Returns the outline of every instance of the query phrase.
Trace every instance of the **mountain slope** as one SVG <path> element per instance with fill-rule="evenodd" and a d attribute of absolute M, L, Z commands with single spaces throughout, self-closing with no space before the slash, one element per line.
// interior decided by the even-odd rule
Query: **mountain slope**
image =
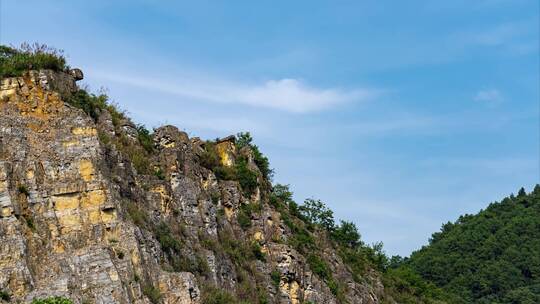
<path fill-rule="evenodd" d="M 53 53 L 44 57 L 42 49 L 22 52 L 2 46 L 0 60 L 0 237 L 0 301 L 26 302 L 56 296 L 64 297 L 75 303 L 379 303 L 394 303 L 394 298 L 385 291 L 375 260 L 383 256 L 360 243 L 359 234 L 348 224 L 325 226 L 320 224 L 319 204 L 297 206 L 286 186 L 271 185 L 269 163 L 247 133 L 214 141 L 191 138 L 173 126 L 163 126 L 151 132 L 133 122 L 107 101 L 107 96 L 90 94 L 78 88 L 75 81 L 83 78 L 81 70 L 71 70 Z M 330 214 L 326 212 L 325 223 L 334 222 Z M 27 70 L 33 68 L 47 67 L 51 70 Z"/>
<path fill-rule="evenodd" d="M 450 292 L 459 296 L 462 303 L 540 303 L 540 186 L 537 185 L 532 193 L 526 194 L 522 188 L 516 196 L 510 196 L 498 203 L 494 203 L 477 214 L 461 216 L 455 223 L 448 223 L 442 226 L 441 231 L 433 234 L 430 244 L 413 253 L 406 264 L 423 277 Z"/>

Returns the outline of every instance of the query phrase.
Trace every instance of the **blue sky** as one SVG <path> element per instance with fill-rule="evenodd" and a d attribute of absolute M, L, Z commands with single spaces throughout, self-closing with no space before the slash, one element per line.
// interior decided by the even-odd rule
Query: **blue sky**
<path fill-rule="evenodd" d="M 367 243 L 382 241 L 388 253 L 406 255 L 423 245 L 443 222 L 455 220 L 462 213 L 474 213 L 522 187 L 530 190 L 539 180 L 539 10 L 537 1 L 518 0 L 388 1 L 195 1 L 34 1 L 2 0 L 0 6 L 0 42 L 4 44 L 39 41 L 65 50 L 72 65 L 84 69 L 85 83 L 95 90 L 105 86 L 112 99 L 136 121 L 152 127 L 167 123 L 175 125 L 192 135 L 210 139 L 249 130 L 276 170 L 275 181 L 291 185 L 298 202 L 308 197 L 320 198 L 334 210 L 337 218 L 355 221 Z"/>

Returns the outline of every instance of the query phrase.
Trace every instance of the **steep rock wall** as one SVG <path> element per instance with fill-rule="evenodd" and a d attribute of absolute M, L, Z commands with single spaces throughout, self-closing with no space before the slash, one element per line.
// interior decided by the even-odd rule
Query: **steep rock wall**
<path fill-rule="evenodd" d="M 200 166 L 200 157 L 204 152 L 202 140 L 189 137 L 174 126 L 163 126 L 153 133 L 154 151 L 150 158 L 150 167 L 159 170 L 160 174 L 138 174 L 129 158 L 111 144 L 103 143 L 103 138 L 122 138 L 125 145 L 138 144 L 131 121 L 114 122 L 109 112 L 103 110 L 96 122 L 81 110 L 64 103 L 65 99 L 76 90 L 75 79 L 70 74 L 42 71 L 27 73 L 24 77 L 3 79 L 0 85 L 0 242 L 0 290 L 7 290 L 15 301 L 30 302 L 33 298 L 57 295 L 69 297 L 76 303 L 202 303 L 206 291 L 213 286 L 240 296 L 256 292 L 262 294 L 268 303 L 377 303 L 384 290 L 375 272 L 369 272 L 364 283 L 355 282 L 345 266 L 330 245 L 326 244 L 325 255 L 336 277 L 347 289 L 342 299 L 338 299 L 324 281 L 311 271 L 304 256 L 287 244 L 291 231 L 283 223 L 279 213 L 267 203 L 267 190 L 259 187 L 250 195 L 245 195 L 237 181 L 218 180 L 212 171 Z M 237 152 L 250 155 L 250 151 L 236 151 L 230 140 L 219 143 L 220 158 L 226 166 L 233 166 Z M 249 227 L 240 227 L 238 218 L 242 208 L 249 205 L 258 206 L 258 212 L 250 214 Z M 239 248 L 250 248 L 255 245 L 264 256 L 247 261 Z M 252 157 L 248 157 L 250 167 L 258 171 Z"/>

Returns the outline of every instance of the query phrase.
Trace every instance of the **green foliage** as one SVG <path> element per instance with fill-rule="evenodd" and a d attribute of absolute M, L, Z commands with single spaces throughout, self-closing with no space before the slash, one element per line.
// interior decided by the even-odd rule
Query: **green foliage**
<path fill-rule="evenodd" d="M 241 208 L 239 214 L 238 212 L 237 220 L 241 228 L 245 230 L 250 227 L 251 227 L 251 219 L 249 215 L 242 209 Z"/>
<path fill-rule="evenodd" d="M 181 244 L 173 235 L 169 227 L 165 222 L 161 222 L 155 229 L 154 233 L 156 237 L 160 244 L 163 251 L 169 254 L 178 254 L 181 249 Z"/>
<path fill-rule="evenodd" d="M 149 158 L 154 149 L 153 145 L 152 134 L 142 125 L 136 125 L 138 145 L 129 140 L 125 135 L 121 135 L 111 138 L 106 134 L 102 132 L 98 133 L 99 138 L 103 144 L 107 145 L 112 143 L 118 150 L 128 157 L 136 170 L 140 174 L 152 174 Z M 85 90 L 80 89 L 65 100 L 67 103 L 77 108 L 80 108 L 96 122 L 103 111 L 109 112 L 111 116 L 112 122 L 115 127 L 119 127 L 120 121 L 127 120 L 126 115 L 113 104 L 108 102 L 108 96 L 102 93 L 98 95 L 89 93 Z"/>
<path fill-rule="evenodd" d="M 206 142 L 204 146 L 204 151 L 200 158 L 201 165 L 206 168 L 212 170 L 218 179 L 223 180 L 235 180 L 239 182 L 243 190 L 246 195 L 251 195 L 258 185 L 256 173 L 249 169 L 246 157 L 239 157 L 236 161 L 234 167 L 228 167 L 222 165 L 214 143 L 212 142 Z"/>
<path fill-rule="evenodd" d="M 28 197 L 30 194 L 28 189 L 24 184 L 23 186 L 22 184 L 17 187 L 19 193 L 23 194 Z"/>
<path fill-rule="evenodd" d="M 108 96 L 102 93 L 98 95 L 88 93 L 86 90 L 80 89 L 65 100 L 67 103 L 77 108 L 81 109 L 87 114 L 96 122 L 102 110 L 114 109 L 114 112 L 118 112 L 115 107 L 108 105 Z"/>
<path fill-rule="evenodd" d="M 247 164 L 247 160 L 244 158 L 238 158 L 235 165 L 236 179 L 240 184 L 244 193 L 249 196 L 254 192 L 258 184 L 257 177 L 256 173 L 249 169 Z"/>
<path fill-rule="evenodd" d="M 208 141 L 203 144 L 204 151 L 200 156 L 199 161 L 200 159 L 200 164 L 204 167 L 210 170 L 214 170 L 216 167 L 220 166 L 220 158 L 217 152 L 215 145 L 215 143 L 210 141 Z"/>
<path fill-rule="evenodd" d="M 8 303 L 11 299 L 11 297 L 9 293 L 5 291 L 1 290 L 0 291 L 0 300 L 7 301 Z"/>
<path fill-rule="evenodd" d="M 34 219 L 29 215 L 26 214 L 24 215 L 23 216 L 27 225 L 31 230 L 35 231 L 36 227 L 35 226 Z"/>
<path fill-rule="evenodd" d="M 25 71 L 32 70 L 51 69 L 49 70 L 60 71 L 67 70 L 68 68 L 62 51 L 48 46 L 44 44 L 35 43 L 33 44 L 24 43 L 18 48 L 11 47 L 3 45 L 0 45 L 0 78 L 8 77 L 21 76 Z"/>
<path fill-rule="evenodd" d="M 160 303 L 162 296 L 160 293 L 159 289 L 158 289 L 151 285 L 147 285 L 143 287 L 143 294 L 152 302 L 150 303 L 156 304 Z"/>
<path fill-rule="evenodd" d="M 211 196 L 211 200 L 214 205 L 217 205 L 218 204 L 221 197 L 221 195 L 219 191 L 214 191 L 209 195 Z"/>
<path fill-rule="evenodd" d="M 154 176 L 158 177 L 157 178 L 161 180 L 165 180 L 165 176 L 162 169 L 160 168 L 158 168 L 154 170 Z"/>
<path fill-rule="evenodd" d="M 207 304 L 239 304 L 239 302 L 237 298 L 227 292 L 226 291 L 215 288 L 205 288 L 207 289 L 203 291 L 202 299 L 202 303 Z"/>
<path fill-rule="evenodd" d="M 504 199 L 499 203 L 494 203 L 476 215 L 461 216 L 456 222 L 443 224 L 440 232 L 434 233 L 428 245 L 413 253 L 405 264 L 423 277 L 446 290 L 461 297 L 463 303 L 537 303 L 540 289 L 540 188 L 538 185 L 533 192 L 528 194 L 521 188 L 517 196 L 511 196 Z"/>
<path fill-rule="evenodd" d="M 305 220 L 309 223 L 317 225 L 329 231 L 333 230 L 335 226 L 333 215 L 333 211 L 328 208 L 322 201 L 313 199 L 306 199 L 303 205 L 299 207 L 299 210 Z"/>
<path fill-rule="evenodd" d="M 149 222 L 147 213 L 143 210 L 140 209 L 136 203 L 130 201 L 126 203 L 126 208 L 129 216 L 136 225 L 141 228 L 147 228 Z"/>
<path fill-rule="evenodd" d="M 257 166 L 265 179 L 271 180 L 273 175 L 273 171 L 270 167 L 268 158 L 261 153 L 257 145 L 253 144 L 253 140 L 249 132 L 242 132 L 237 134 L 236 139 L 236 146 L 237 150 L 239 150 L 246 146 L 250 148 L 253 153 L 254 162 Z"/>
<path fill-rule="evenodd" d="M 251 227 L 251 216 L 253 212 L 260 212 L 261 210 L 261 205 L 257 203 L 250 203 L 248 204 L 243 204 L 240 206 L 237 218 L 239 225 L 245 230 Z"/>
<path fill-rule="evenodd" d="M 396 269 L 390 269 L 383 275 L 383 284 L 388 295 L 390 296 L 399 303 L 409 304 L 424 303 L 433 303 L 436 301 L 452 303 L 456 303 L 456 299 L 451 295 L 444 292 L 433 284 L 424 280 L 423 278 L 407 267 L 400 267 Z"/>
<path fill-rule="evenodd" d="M 321 258 L 314 254 L 312 254 L 308 256 L 307 261 L 312 271 L 323 280 L 327 281 L 328 280 L 332 278 L 332 275 L 329 267 L 325 261 Z"/>
<path fill-rule="evenodd" d="M 266 261 L 266 254 L 262 252 L 262 249 L 259 243 L 255 241 L 253 241 L 251 245 L 251 252 L 254 257 L 258 260 L 262 261 Z"/>
<path fill-rule="evenodd" d="M 315 241 L 311 233 L 304 228 L 295 227 L 297 228 L 293 231 L 293 235 L 289 238 L 288 243 L 294 248 L 303 254 L 315 249 Z M 292 221 L 285 223 L 293 223 Z"/>
<path fill-rule="evenodd" d="M 74 303 L 70 300 L 66 298 L 62 297 L 48 297 L 50 298 L 40 299 L 36 299 L 32 300 L 31 304 L 72 304 Z"/>
<path fill-rule="evenodd" d="M 270 275 L 271 277 L 272 282 L 275 288 L 278 289 L 280 284 L 281 278 L 281 273 L 276 269 L 272 271 Z"/>
<path fill-rule="evenodd" d="M 360 239 L 360 235 L 356 226 L 353 222 L 341 221 L 341 224 L 334 229 L 331 234 L 332 239 L 343 246 L 350 248 L 357 248 L 361 243 Z"/>
<path fill-rule="evenodd" d="M 137 132 L 137 136 L 138 140 L 141 145 L 146 151 L 150 153 L 153 151 L 154 147 L 152 136 L 152 135 L 148 129 L 146 129 L 144 125 L 140 124 L 136 126 Z"/>
<path fill-rule="evenodd" d="M 389 263 L 389 259 L 383 250 L 383 242 L 378 242 L 368 246 L 362 247 L 362 251 L 364 251 L 367 258 L 376 269 L 383 272 L 388 268 Z"/>
<path fill-rule="evenodd" d="M 288 205 L 291 202 L 293 202 L 293 194 L 290 190 L 288 185 L 277 184 L 273 186 L 272 193 L 275 197 L 278 200 L 283 203 Z"/>

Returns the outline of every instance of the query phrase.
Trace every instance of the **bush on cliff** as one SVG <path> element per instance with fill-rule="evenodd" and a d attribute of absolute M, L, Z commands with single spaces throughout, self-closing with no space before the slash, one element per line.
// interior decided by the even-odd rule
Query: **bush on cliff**
<path fill-rule="evenodd" d="M 48 46 L 44 44 L 35 43 L 33 44 L 24 43 L 18 48 L 4 45 L 0 45 L 0 78 L 21 76 L 25 71 L 32 70 L 48 69 L 56 71 L 62 71 L 68 69 L 65 58 L 62 51 Z"/>
<path fill-rule="evenodd" d="M 66 298 L 62 297 L 48 297 L 50 298 L 40 299 L 35 299 L 30 303 L 33 304 L 72 304 L 74 303 L 70 300 Z"/>
<path fill-rule="evenodd" d="M 265 179 L 271 180 L 273 175 L 273 169 L 271 169 L 268 158 L 261 153 L 257 145 L 253 144 L 253 139 L 248 131 L 244 133 L 242 132 L 237 134 L 236 139 L 236 148 L 239 150 L 245 146 L 249 146 L 252 149 L 254 161 L 257 166 Z"/>

